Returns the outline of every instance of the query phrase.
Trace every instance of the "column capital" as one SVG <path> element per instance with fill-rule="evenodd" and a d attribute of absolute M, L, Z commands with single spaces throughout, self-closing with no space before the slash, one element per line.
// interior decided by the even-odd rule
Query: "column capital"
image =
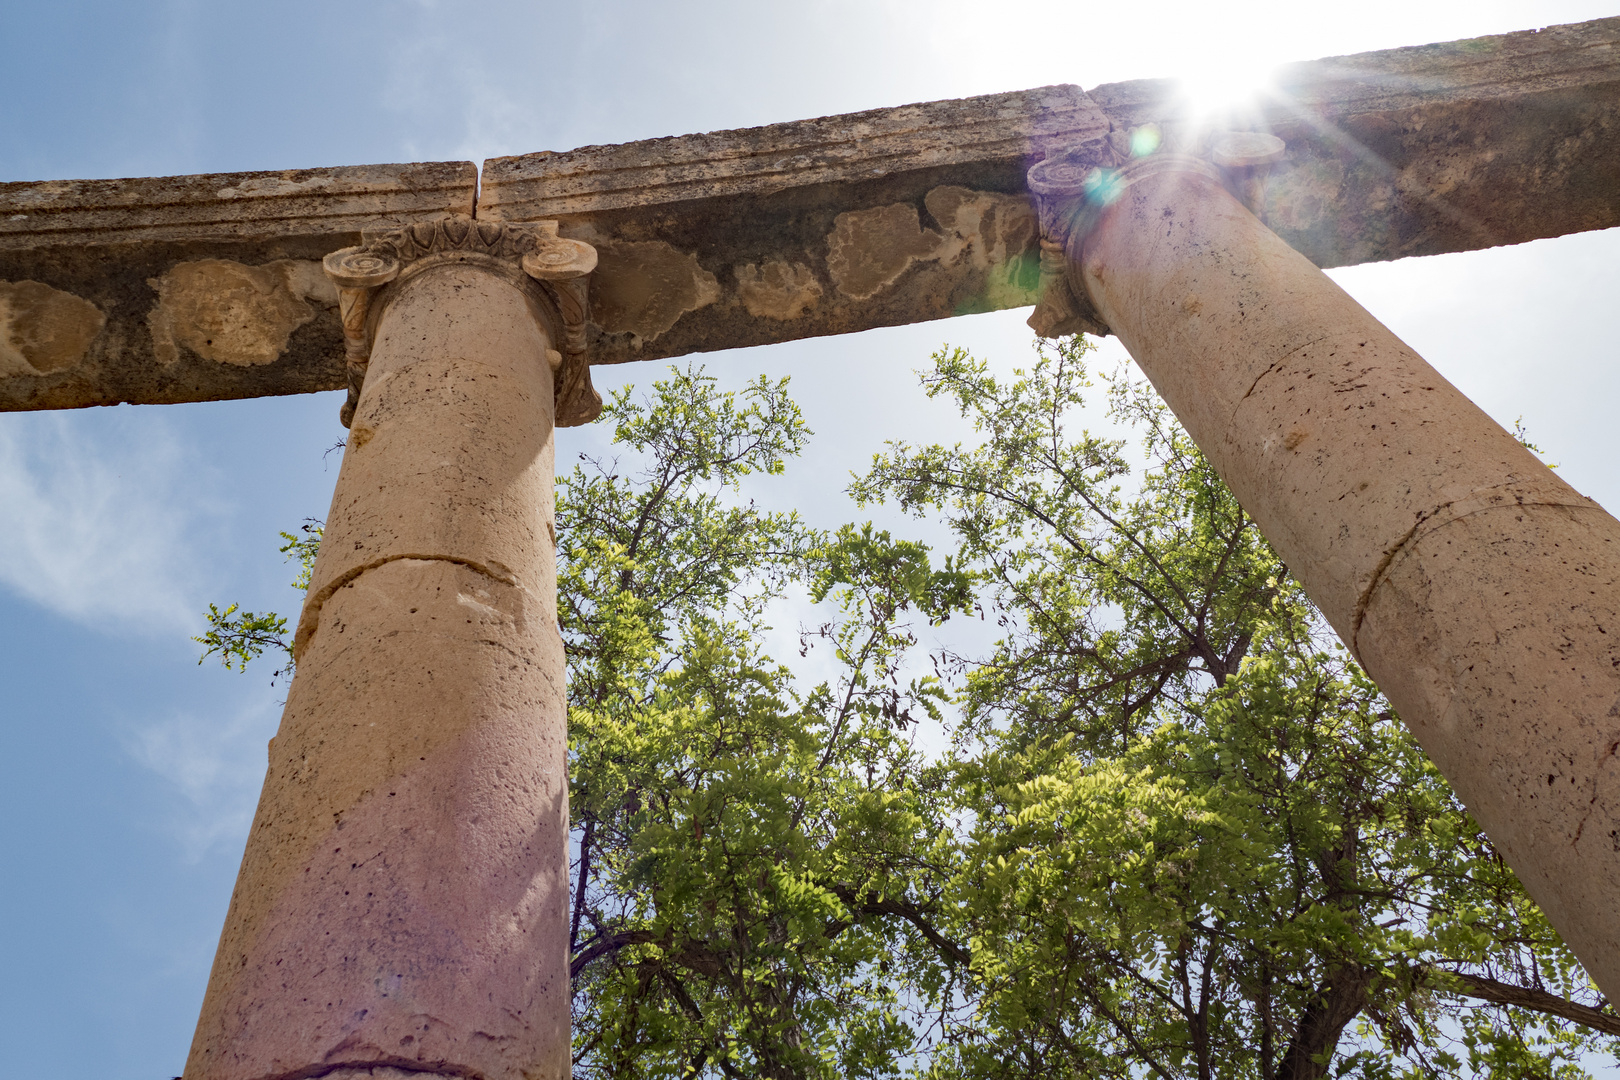
<path fill-rule="evenodd" d="M 586 350 L 589 277 L 597 265 L 597 251 L 588 243 L 558 236 L 558 222 L 485 222 L 461 215 L 449 216 L 400 228 L 363 230 L 364 244 L 331 252 L 322 260 L 326 274 L 338 288 L 348 373 L 348 396 L 339 417 L 346 428 L 352 420 L 369 361 L 373 336 L 382 310 L 401 283 L 434 266 L 452 263 L 481 265 L 542 296 L 558 317 L 561 349 L 548 353 L 554 375 L 558 427 L 587 423 L 600 413 L 601 398 L 591 385 Z"/>
<path fill-rule="evenodd" d="M 1152 124 L 1126 130 L 1116 130 L 1048 157 L 1028 170 L 1027 182 L 1037 204 L 1041 251 L 1040 303 L 1027 322 L 1040 336 L 1051 337 L 1083 332 L 1106 336 L 1110 331 L 1071 268 L 1079 265 L 1081 247 L 1101 216 L 1134 182 L 1169 171 L 1202 175 L 1230 189 L 1258 217 L 1266 171 L 1286 153 L 1282 139 L 1265 132 L 1212 132 Z"/>

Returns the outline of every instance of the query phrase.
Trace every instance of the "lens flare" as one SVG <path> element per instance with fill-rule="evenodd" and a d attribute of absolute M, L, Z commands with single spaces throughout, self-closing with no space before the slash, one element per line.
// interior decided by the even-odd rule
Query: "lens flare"
<path fill-rule="evenodd" d="M 1203 64 L 1182 71 L 1178 78 L 1180 94 L 1189 117 L 1195 118 L 1242 112 L 1254 109 L 1273 91 L 1274 68 L 1264 63 L 1229 57 L 1222 62 Z"/>

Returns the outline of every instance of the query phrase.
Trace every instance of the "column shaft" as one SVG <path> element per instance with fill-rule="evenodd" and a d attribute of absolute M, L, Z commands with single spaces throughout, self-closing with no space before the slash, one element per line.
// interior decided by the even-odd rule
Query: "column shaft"
<path fill-rule="evenodd" d="M 1607 995 L 1620 999 L 1620 569 L 1620 523 L 1558 478 L 1312 264 L 1277 237 L 1225 190 L 1207 164 L 1171 157 L 1134 166 L 1135 177 L 1089 232 L 1069 238 L 1070 283 L 1081 286 L 1327 618 L 1369 672 Z"/>
<path fill-rule="evenodd" d="M 569 994 L 566 951 L 567 793 L 564 663 L 556 619 L 553 521 L 553 404 L 547 333 L 516 271 L 452 261 L 397 282 L 381 317 L 297 639 L 298 663 L 186 1069 L 187 1080 L 227 1080 L 364 1075 L 386 1066 L 413 1075 L 539 1080 L 569 1075 Z"/>

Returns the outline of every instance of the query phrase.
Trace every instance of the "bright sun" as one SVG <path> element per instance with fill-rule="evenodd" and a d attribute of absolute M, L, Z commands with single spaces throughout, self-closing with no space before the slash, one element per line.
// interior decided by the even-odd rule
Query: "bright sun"
<path fill-rule="evenodd" d="M 1273 88 L 1274 66 L 1261 62 L 1248 62 L 1230 57 L 1221 57 L 1218 61 L 1182 69 L 1177 80 L 1189 114 L 1193 118 L 1240 112 L 1258 106 Z"/>

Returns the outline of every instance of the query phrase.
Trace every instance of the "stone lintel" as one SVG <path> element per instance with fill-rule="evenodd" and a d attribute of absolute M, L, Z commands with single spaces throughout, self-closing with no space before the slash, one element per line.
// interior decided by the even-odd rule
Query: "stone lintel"
<path fill-rule="evenodd" d="M 354 234 L 383 220 L 416 221 L 448 213 L 470 214 L 477 182 L 476 169 L 468 162 L 435 162 L 125 179 L 65 180 L 0 184 L 0 251 L 72 244 L 259 242 L 282 236 Z"/>
<path fill-rule="evenodd" d="M 980 177 L 997 163 L 1039 161 L 1049 149 L 1065 147 L 1107 130 L 1107 120 L 1077 85 L 1056 85 L 1029 90 L 901 106 L 763 126 L 490 159 L 485 163 L 479 215 L 517 220 L 550 219 L 719 198 L 756 197 L 943 169 L 955 169 L 963 180 Z"/>
<path fill-rule="evenodd" d="M 311 392 L 344 386 L 345 372 L 337 294 L 320 267 L 326 253 L 361 242 L 361 228 L 414 223 L 473 211 L 478 173 L 470 161 L 127 179 L 0 183 L 0 410 L 82 407 L 126 402 L 169 403 Z"/>
<path fill-rule="evenodd" d="M 591 362 L 650 360 L 1034 304 L 1038 281 L 1037 231 L 1024 180 L 1029 166 L 1064 147 L 1108 144 L 1108 134 L 1155 123 L 1171 134 L 1193 124 L 1171 81 L 1113 83 L 1085 93 L 1069 85 L 759 127 L 488 161 L 476 216 L 507 221 L 559 220 L 562 235 L 590 242 L 601 254 L 591 285 Z M 475 181 L 469 164 L 440 164 L 211 177 L 0 185 L 0 410 L 209 399 L 322 390 L 343 385 L 343 346 L 334 300 L 308 272 L 327 252 L 357 243 L 359 227 L 469 211 Z M 1620 224 L 1620 17 L 1535 31 L 1294 64 L 1280 70 L 1273 95 L 1248 111 L 1200 121 L 1216 127 L 1275 132 L 1288 146 L 1263 190 L 1267 224 L 1320 267 L 1474 249 Z"/>
<path fill-rule="evenodd" d="M 1022 174 L 1050 152 L 1106 135 L 1109 121 L 1078 87 L 1063 86 L 890 108 L 763 127 L 490 160 L 485 165 L 479 215 L 507 220 L 558 219 L 563 234 L 596 245 L 601 262 L 592 283 L 592 363 L 615 363 L 854 331 L 1031 304 L 1038 281 L 1037 236 Z"/>

